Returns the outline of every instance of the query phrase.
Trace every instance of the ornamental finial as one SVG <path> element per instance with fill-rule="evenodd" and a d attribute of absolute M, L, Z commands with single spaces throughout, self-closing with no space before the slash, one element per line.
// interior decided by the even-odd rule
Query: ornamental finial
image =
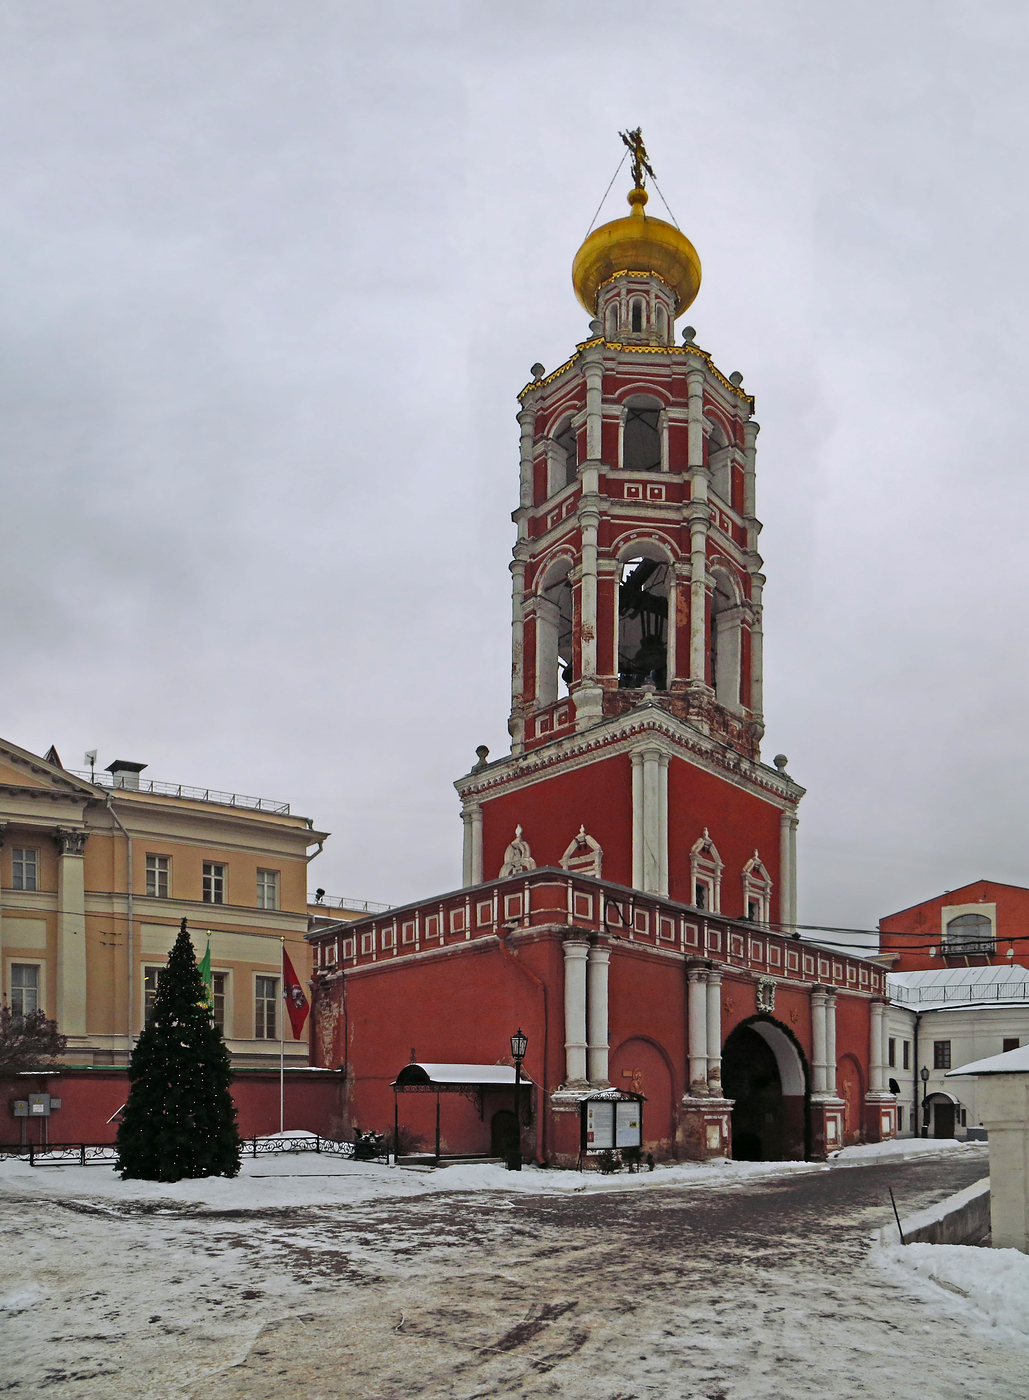
<path fill-rule="evenodd" d="M 635 189 L 643 190 L 645 179 L 645 174 L 655 178 L 642 137 L 642 127 L 619 133 L 624 144 L 632 155 L 632 162 L 631 171 Z"/>

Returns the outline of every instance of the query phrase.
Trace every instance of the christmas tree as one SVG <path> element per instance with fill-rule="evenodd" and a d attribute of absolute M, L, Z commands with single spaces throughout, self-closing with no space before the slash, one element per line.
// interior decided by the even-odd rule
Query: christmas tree
<path fill-rule="evenodd" d="M 184 918 L 165 970 L 159 980 L 152 1011 L 132 1053 L 129 1070 L 130 1092 L 117 1135 L 117 1167 L 123 1178 L 132 1177 L 167 1182 L 213 1175 L 236 1176 L 240 1167 L 240 1142 L 230 1085 L 232 1077 L 229 1054 L 220 1029 L 214 1024 L 208 990 L 198 967 Z"/>

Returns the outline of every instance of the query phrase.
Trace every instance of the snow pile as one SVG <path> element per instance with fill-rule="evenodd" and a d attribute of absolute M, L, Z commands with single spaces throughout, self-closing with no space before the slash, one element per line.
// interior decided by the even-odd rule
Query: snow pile
<path fill-rule="evenodd" d="M 0 1314 L 5 1313 L 11 1315 L 24 1311 L 40 1302 L 47 1296 L 45 1291 L 38 1283 L 29 1283 L 16 1289 L 0 1299 Z"/>
<path fill-rule="evenodd" d="M 831 1166 L 848 1166 L 867 1165 L 881 1161 L 904 1160 L 928 1154 L 978 1152 L 988 1154 L 988 1144 L 981 1142 L 967 1142 L 955 1139 L 904 1138 L 844 1148 L 830 1154 L 827 1160 Z"/>
<path fill-rule="evenodd" d="M 1012 1333 L 1024 1344 L 1029 1342 L 1029 1257 L 1014 1249 L 994 1249 L 955 1245 L 916 1244 L 874 1250 L 872 1257 L 896 1282 L 910 1285 L 916 1283 L 916 1292 L 935 1306 L 945 1305 L 949 1311 L 985 1326 Z"/>

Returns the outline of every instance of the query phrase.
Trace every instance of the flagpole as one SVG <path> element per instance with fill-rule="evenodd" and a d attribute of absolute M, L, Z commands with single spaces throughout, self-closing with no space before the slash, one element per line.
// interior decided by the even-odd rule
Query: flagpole
<path fill-rule="evenodd" d="M 284 1026 L 286 1009 L 285 1002 L 285 940 L 283 935 L 280 939 L 281 950 L 280 967 L 283 996 L 283 1005 L 279 1010 L 280 1018 L 280 1134 L 284 1132 Z"/>

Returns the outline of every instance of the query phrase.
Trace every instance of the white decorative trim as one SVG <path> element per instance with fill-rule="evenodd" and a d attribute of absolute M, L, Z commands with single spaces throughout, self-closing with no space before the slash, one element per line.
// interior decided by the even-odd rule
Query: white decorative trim
<path fill-rule="evenodd" d="M 569 871 L 573 871 L 601 878 L 603 852 L 598 842 L 586 833 L 583 824 L 578 834 L 568 846 L 560 861 L 561 867 Z"/>
<path fill-rule="evenodd" d="M 529 844 L 522 839 L 523 828 L 518 824 L 515 829 L 515 839 L 505 850 L 504 862 L 498 877 L 502 878 L 536 869 L 536 862 L 531 856 Z"/>
<path fill-rule="evenodd" d="M 707 911 L 714 913 L 720 913 L 720 900 L 721 876 L 724 865 L 706 827 L 701 835 L 690 849 L 691 894 L 695 894 L 696 886 L 700 885 L 706 888 L 708 893 Z"/>

